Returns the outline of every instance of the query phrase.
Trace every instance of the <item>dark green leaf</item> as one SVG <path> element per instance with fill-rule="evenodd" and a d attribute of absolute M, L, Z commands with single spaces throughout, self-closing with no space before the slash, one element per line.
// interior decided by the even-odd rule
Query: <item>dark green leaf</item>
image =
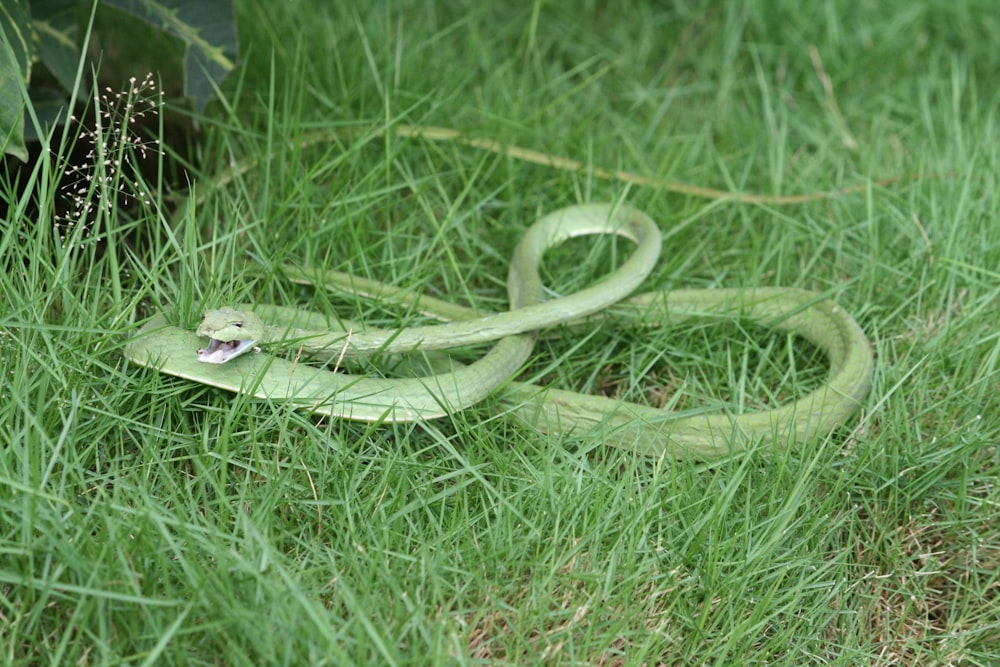
<path fill-rule="evenodd" d="M 4 151 L 26 162 L 28 155 L 23 136 L 24 124 L 24 100 L 22 92 L 29 79 L 34 49 L 27 0 L 5 0 L 0 6 L 0 137 Z"/>
<path fill-rule="evenodd" d="M 125 11 L 178 38 L 186 45 L 184 93 L 193 99 L 198 110 L 202 110 L 214 94 L 214 87 L 234 68 L 238 53 L 238 36 L 232 0 L 106 0 L 106 4 Z"/>
<path fill-rule="evenodd" d="M 78 0 L 32 0 L 31 9 L 32 24 L 34 28 L 39 59 L 67 92 L 73 90 L 80 58 L 78 7 Z"/>

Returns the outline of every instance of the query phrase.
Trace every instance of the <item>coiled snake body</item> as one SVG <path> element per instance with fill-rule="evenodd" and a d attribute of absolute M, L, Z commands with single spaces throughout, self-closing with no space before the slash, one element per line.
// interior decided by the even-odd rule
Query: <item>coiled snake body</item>
<path fill-rule="evenodd" d="M 527 423 L 549 433 L 592 435 L 610 444 L 648 455 L 706 459 L 738 451 L 750 442 L 768 441 L 779 447 L 826 434 L 856 413 L 870 388 L 873 363 L 870 344 L 854 319 L 838 306 L 812 292 L 789 288 L 686 290 L 656 291 L 629 297 L 653 269 L 660 253 L 661 235 L 655 223 L 642 212 L 624 205 L 577 205 L 544 216 L 527 230 L 513 253 L 508 276 L 509 312 L 486 315 L 424 296 L 417 301 L 420 312 L 448 322 L 398 330 L 337 329 L 317 314 L 286 306 L 256 305 L 252 311 L 229 308 L 207 311 L 196 333 L 169 326 L 163 316 L 152 318 L 126 346 L 126 356 L 135 363 L 198 382 L 275 401 L 291 401 L 295 406 L 324 415 L 364 421 L 412 421 L 440 417 L 474 404 L 493 394 L 505 409 Z M 831 372 L 825 383 L 793 402 L 760 412 L 683 414 L 630 402 L 511 381 L 530 357 L 537 330 L 607 312 L 611 317 L 640 322 L 646 326 L 674 326 L 692 317 L 739 318 L 803 337 L 825 351 Z M 636 250 L 618 269 L 586 289 L 556 299 L 545 299 L 538 269 L 544 251 L 570 238 L 589 234 L 617 234 L 635 242 Z M 477 361 L 419 377 L 389 378 L 352 375 L 256 352 L 259 347 L 286 347 L 339 361 L 341 356 L 441 350 L 496 340 L 496 345 Z M 404 295 L 399 289 L 336 272 L 285 268 L 292 279 L 374 297 Z"/>

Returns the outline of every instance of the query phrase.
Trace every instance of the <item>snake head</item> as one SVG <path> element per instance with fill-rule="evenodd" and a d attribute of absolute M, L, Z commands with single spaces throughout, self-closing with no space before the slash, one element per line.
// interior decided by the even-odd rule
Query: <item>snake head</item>
<path fill-rule="evenodd" d="M 206 363 L 221 364 L 254 349 L 256 344 L 263 339 L 265 331 L 263 322 L 253 313 L 241 311 L 226 307 L 218 309 L 205 311 L 201 322 L 196 331 L 198 335 L 208 337 L 209 341 L 207 347 L 197 350 L 198 360 Z"/>

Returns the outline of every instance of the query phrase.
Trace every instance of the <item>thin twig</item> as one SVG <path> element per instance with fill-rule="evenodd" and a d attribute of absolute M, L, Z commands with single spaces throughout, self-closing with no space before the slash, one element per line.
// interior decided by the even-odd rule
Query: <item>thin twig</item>
<path fill-rule="evenodd" d="M 472 137 L 458 130 L 436 126 L 396 124 L 386 126 L 318 131 L 307 135 L 297 143 L 297 148 L 304 148 L 323 142 L 363 136 L 375 138 L 391 133 L 401 137 L 424 139 L 430 141 L 448 141 L 519 160 L 565 171 L 585 173 L 601 179 L 615 181 L 713 200 L 743 203 L 773 205 L 792 205 L 830 199 L 844 195 L 862 192 L 873 186 L 881 187 L 906 180 L 927 178 L 927 175 L 911 174 L 885 178 L 832 190 L 790 195 L 772 195 L 731 191 L 696 185 L 674 180 L 656 178 L 623 170 L 616 170 L 588 165 L 580 161 L 486 138 Z M 239 176 L 253 169 L 257 163 L 255 158 L 237 164 L 221 173 L 214 181 L 215 189 L 223 187 Z M 845 142 L 854 141 L 844 125 Z M 195 198 L 195 203 L 201 203 L 208 192 Z M 834 110 L 842 122 L 836 103 L 832 98 Z"/>

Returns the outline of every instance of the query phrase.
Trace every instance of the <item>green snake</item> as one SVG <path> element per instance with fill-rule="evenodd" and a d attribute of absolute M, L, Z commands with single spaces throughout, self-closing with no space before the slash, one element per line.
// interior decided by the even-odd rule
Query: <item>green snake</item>
<path fill-rule="evenodd" d="M 230 391 L 284 403 L 322 415 L 373 422 L 417 421 L 442 417 L 492 397 L 506 413 L 546 433 L 598 438 L 602 442 L 651 456 L 709 459 L 740 451 L 752 443 L 764 442 L 780 448 L 825 434 L 847 422 L 859 409 L 870 388 L 873 365 L 872 349 L 862 329 L 846 311 L 815 293 L 791 288 L 669 290 L 630 296 L 652 271 L 659 257 L 662 234 L 646 214 L 626 205 L 589 204 L 567 207 L 542 217 L 527 230 L 512 255 L 508 278 L 509 311 L 489 314 L 335 271 L 282 267 L 289 279 L 412 307 L 444 323 L 387 330 L 367 328 L 289 306 L 261 305 L 207 310 L 196 332 L 170 326 L 163 315 L 154 316 L 126 346 L 125 355 L 139 365 Z M 691 318 L 737 318 L 806 338 L 826 353 L 830 375 L 821 386 L 794 401 L 767 410 L 737 414 L 724 411 L 699 410 L 682 413 L 626 401 L 512 381 L 530 358 L 538 330 L 562 324 L 579 325 L 597 318 L 648 326 L 676 326 Z M 544 251 L 570 238 L 596 234 L 616 234 L 634 242 L 635 251 L 620 267 L 584 290 L 546 300 L 539 269 Z M 341 366 L 353 358 L 415 352 L 431 361 L 426 375 L 390 378 L 344 372 Z M 496 341 L 482 357 L 466 366 L 437 351 Z M 293 349 L 292 359 L 260 350 Z M 318 358 L 319 365 L 304 363 L 300 357 Z"/>

